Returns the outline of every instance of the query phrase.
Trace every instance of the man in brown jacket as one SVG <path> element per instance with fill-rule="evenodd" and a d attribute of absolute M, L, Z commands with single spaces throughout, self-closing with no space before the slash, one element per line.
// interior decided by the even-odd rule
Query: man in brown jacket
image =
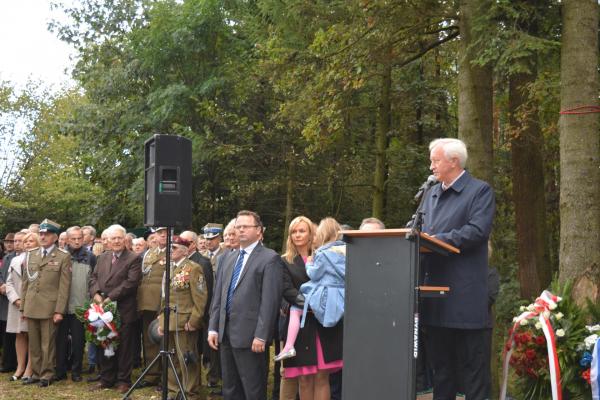
<path fill-rule="evenodd" d="M 173 241 L 170 295 L 170 307 L 177 310 L 170 314 L 169 325 L 169 337 L 168 350 L 176 349 L 176 356 L 174 362 L 185 391 L 186 397 L 196 399 L 204 395 L 200 388 L 200 373 L 201 365 L 197 348 L 199 330 L 203 327 L 203 318 L 208 295 L 207 286 L 202 267 L 186 257 L 191 242 L 175 235 Z M 175 398 L 179 390 L 175 377 L 169 369 L 168 384 L 169 398 Z M 162 312 L 159 316 L 159 332 L 161 335 L 164 324 Z M 164 303 L 160 309 L 164 308 Z"/>
<path fill-rule="evenodd" d="M 135 325 L 137 318 L 137 309 L 136 296 L 141 277 L 141 272 L 140 268 L 141 260 L 137 254 L 125 248 L 125 237 L 126 231 L 121 225 L 112 225 L 107 230 L 108 239 L 110 250 L 100 255 L 90 281 L 90 295 L 97 304 L 105 304 L 111 301 L 115 301 L 121 318 L 121 326 L 118 332 L 120 339 L 115 355 L 109 357 L 101 355 L 100 381 L 92 389 L 100 389 L 109 388 L 117 384 L 117 390 L 121 393 L 127 393 L 131 384 L 131 374 L 133 367 L 133 353 L 135 336 Z"/>
<path fill-rule="evenodd" d="M 38 382 L 40 387 L 46 387 L 51 384 L 54 377 L 56 333 L 57 324 L 61 322 L 65 313 L 69 296 L 71 277 L 71 257 L 65 250 L 58 248 L 55 244 L 61 226 L 51 220 L 45 219 L 40 225 L 40 241 L 41 247 L 30 251 L 23 278 L 21 310 L 28 320 L 29 352 L 32 368 L 32 377 L 23 384 L 32 384 Z"/>

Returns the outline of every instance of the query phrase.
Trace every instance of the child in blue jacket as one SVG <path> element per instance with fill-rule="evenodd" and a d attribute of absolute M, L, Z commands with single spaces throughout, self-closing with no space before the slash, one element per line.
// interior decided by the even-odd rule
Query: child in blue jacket
<path fill-rule="evenodd" d="M 290 319 L 286 344 L 280 353 L 275 358 L 275 362 L 296 356 L 294 344 L 300 328 L 304 326 L 306 314 L 310 309 L 323 327 L 333 327 L 342 319 L 344 312 L 344 295 L 346 248 L 345 243 L 339 239 L 341 230 L 336 220 L 329 217 L 322 220 L 317 228 L 315 244 L 322 245 L 316 251 L 313 259 L 309 258 L 306 264 L 307 275 L 311 279 L 300 286 L 300 291 L 304 297 L 304 310 L 293 306 L 290 310 Z"/>

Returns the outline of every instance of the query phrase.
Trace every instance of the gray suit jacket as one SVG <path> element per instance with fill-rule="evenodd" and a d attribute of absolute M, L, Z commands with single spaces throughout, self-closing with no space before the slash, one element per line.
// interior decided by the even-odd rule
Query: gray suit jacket
<path fill-rule="evenodd" d="M 229 340 L 233 348 L 250 348 L 255 337 L 264 340 L 268 343 L 272 337 L 282 295 L 282 271 L 284 266 L 279 255 L 272 250 L 258 244 L 250 255 L 240 277 L 232 298 L 230 314 L 228 320 L 226 313 L 226 303 L 228 290 L 231 280 L 234 266 L 239 255 L 237 250 L 223 255 L 220 260 L 211 307 L 209 330 L 219 332 L 219 342 L 222 342 L 226 323 L 229 324 Z"/>

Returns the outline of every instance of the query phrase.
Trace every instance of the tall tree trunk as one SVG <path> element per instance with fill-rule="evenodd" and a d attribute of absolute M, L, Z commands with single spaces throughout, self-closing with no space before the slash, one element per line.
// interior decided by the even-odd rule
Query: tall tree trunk
<path fill-rule="evenodd" d="M 459 4 L 460 12 L 459 70 L 458 81 L 458 137 L 467 144 L 469 152 L 468 169 L 476 176 L 490 183 L 493 177 L 493 152 L 492 148 L 493 118 L 493 90 L 492 71 L 491 67 L 474 65 L 473 61 L 479 53 L 473 45 L 473 25 L 475 20 L 487 10 L 490 4 L 490 0 L 460 0 Z"/>
<path fill-rule="evenodd" d="M 521 60 L 529 63 L 530 73 L 520 73 L 510 76 L 509 89 L 509 103 L 511 134 L 513 200 L 515 208 L 517 241 L 517 256 L 519 268 L 520 296 L 527 299 L 537 296 L 551 282 L 551 270 L 547 256 L 545 195 L 544 184 L 543 157 L 543 137 L 540 129 L 537 106 L 529 101 L 527 93 L 528 85 L 534 82 L 536 78 L 536 72 L 534 56 L 527 60 Z"/>
<path fill-rule="evenodd" d="M 286 198 L 284 220 L 282 248 L 282 253 L 286 251 L 286 246 L 288 234 L 288 228 L 290 224 L 292 218 L 293 208 L 293 194 L 295 179 L 295 163 L 294 159 L 293 150 L 290 150 L 290 154 L 288 160 L 287 159 L 288 170 L 286 182 Z"/>
<path fill-rule="evenodd" d="M 389 133 L 391 125 L 391 104 L 390 95 L 392 78 L 391 77 L 392 67 L 388 57 L 388 61 L 383 65 L 381 86 L 378 111 L 377 124 L 375 134 L 375 166 L 373 187 L 372 216 L 380 219 L 384 219 L 384 211 L 386 187 L 387 167 L 386 153 Z"/>
<path fill-rule="evenodd" d="M 580 301 L 585 297 L 590 297 L 594 302 L 599 302 L 600 268 L 600 202 L 597 197 L 600 186 L 600 139 L 598 114 L 561 115 L 559 123 L 560 137 L 560 186 L 560 239 L 559 274 L 561 282 L 571 278 L 575 285 L 573 292 L 576 299 Z M 598 4 L 596 0 L 564 0 L 563 5 L 563 23 L 561 61 L 561 111 L 580 106 L 598 106 Z"/>

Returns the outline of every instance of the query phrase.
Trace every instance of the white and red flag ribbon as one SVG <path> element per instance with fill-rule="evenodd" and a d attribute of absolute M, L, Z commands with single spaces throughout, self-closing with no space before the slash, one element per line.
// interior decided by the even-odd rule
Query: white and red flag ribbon
<path fill-rule="evenodd" d="M 557 303 L 561 301 L 560 297 L 553 295 L 550 291 L 545 290 L 528 309 L 516 318 L 509 338 L 510 348 L 505 353 L 503 367 L 503 376 L 500 400 L 505 400 L 507 392 L 508 374 L 509 363 L 512 352 L 515 346 L 515 334 L 521 323 L 520 321 L 538 318 L 541 325 L 546 340 L 548 355 L 548 360 L 553 400 L 562 400 L 562 391 L 560 379 L 560 368 L 557 355 L 555 334 L 550 319 L 550 312 L 556 308 Z"/>

